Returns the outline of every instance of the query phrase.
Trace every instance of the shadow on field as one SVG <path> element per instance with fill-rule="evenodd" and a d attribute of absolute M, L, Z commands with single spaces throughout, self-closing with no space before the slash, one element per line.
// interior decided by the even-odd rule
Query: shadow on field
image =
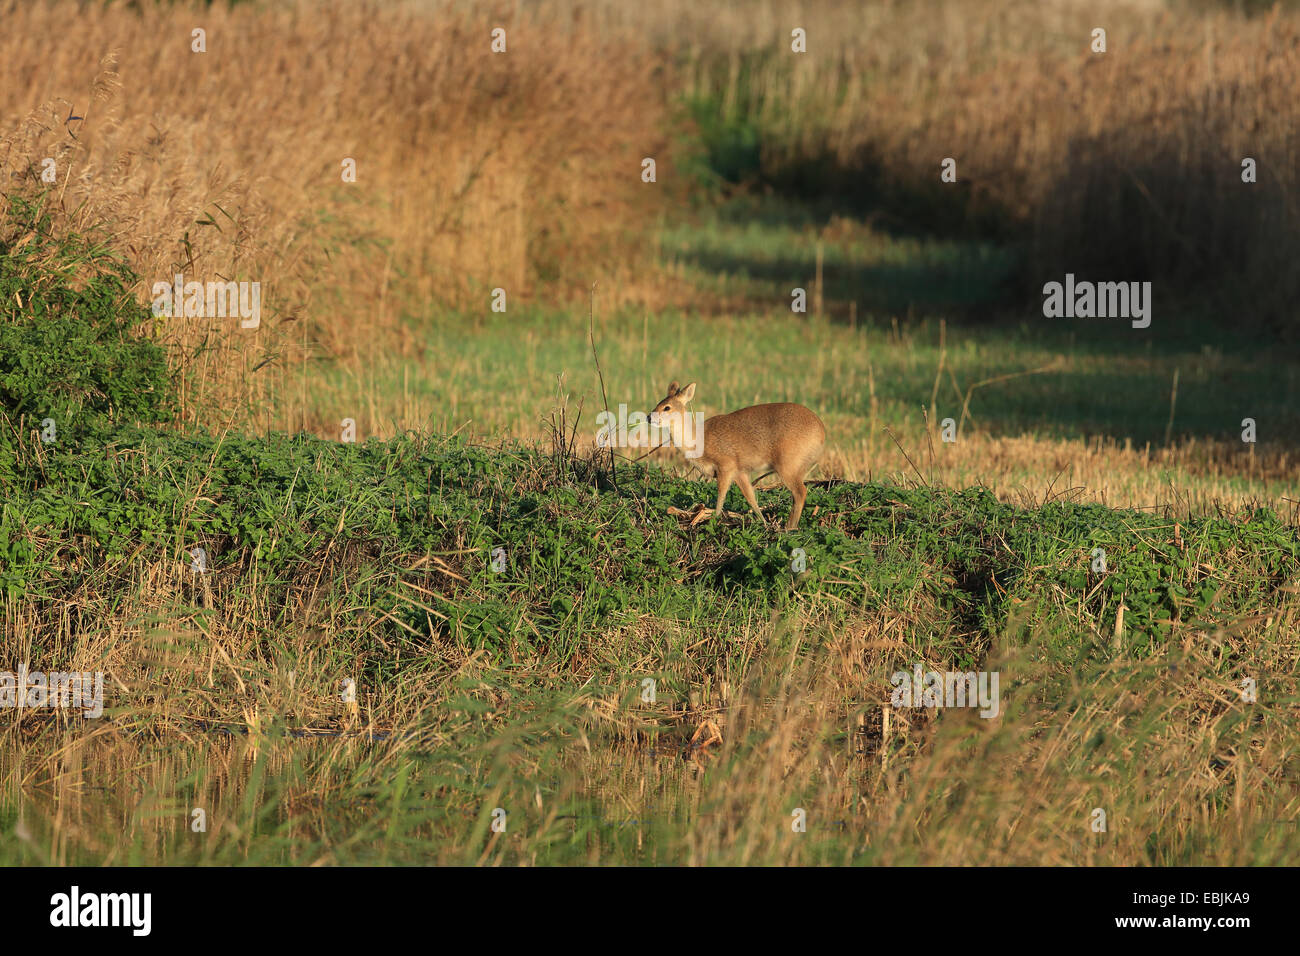
<path fill-rule="evenodd" d="M 786 310 L 793 288 L 805 289 L 808 316 L 817 313 L 817 260 L 821 254 L 821 312 L 833 322 L 883 330 L 889 338 L 868 337 L 879 398 L 915 409 L 936 399 L 939 417 L 960 417 L 966 391 L 974 386 L 966 423 L 994 435 L 1034 434 L 1059 439 L 1107 438 L 1157 448 L 1191 438 L 1240 448 L 1244 418 L 1266 423 L 1257 452 L 1277 457 L 1300 445 L 1300 393 L 1296 371 L 1282 355 L 1263 354 L 1247 336 L 1235 340 L 1193 300 L 1153 298 L 1152 328 L 1134 329 L 1129 319 L 1048 319 L 1042 315 L 1041 295 L 1027 303 L 1017 289 L 1024 276 L 1020 248 L 985 242 L 887 237 L 867 224 L 829 214 L 826 207 L 769 197 L 727 203 L 697 230 L 679 235 L 673 257 L 721 287 L 730 296 L 712 304 L 721 313 L 734 312 L 738 304 L 763 313 Z M 940 318 L 947 320 L 946 352 L 936 391 Z M 787 313 L 796 324 L 805 316 Z"/>
<path fill-rule="evenodd" d="M 963 249 L 942 261 L 860 268 L 844 274 L 827 264 L 825 297 L 859 302 L 859 309 L 943 311 L 950 316 L 985 316 L 993 306 L 1035 308 L 1041 301 L 1042 284 L 1070 273 L 1097 281 L 1150 281 L 1161 303 L 1198 303 L 1217 340 L 1234 340 L 1244 333 L 1260 341 L 1292 343 L 1300 339 L 1295 303 L 1300 294 L 1300 273 L 1293 268 L 1300 208 L 1287 181 L 1293 163 L 1256 147 L 1245 160 L 1222 145 L 1231 140 L 1232 118 L 1216 114 L 1212 121 L 1220 136 L 1205 138 L 1196 111 L 1173 112 L 1154 125 L 1134 119 L 1097 133 L 1072 135 L 1059 167 L 1045 172 L 1009 169 L 974 188 L 970 179 L 942 183 L 938 164 L 920 174 L 905 157 L 884 157 L 870 145 L 847 159 L 815 154 L 761 176 L 762 185 L 782 201 L 732 212 L 730 219 L 770 228 L 800 228 L 819 235 L 835 228 L 837 216 L 852 215 L 879 234 Z M 781 279 L 811 276 L 811 262 L 730 262 L 723 258 L 714 265 L 735 272 Z M 985 249 L 1019 250 L 1013 263 L 992 267 Z M 1025 207 L 1013 212 L 997 196 L 1031 196 Z"/>
<path fill-rule="evenodd" d="M 973 319 L 989 318 L 1008 302 L 1014 287 L 1010 265 L 992 258 L 984 247 L 957 247 L 941 260 L 853 265 L 829 257 L 822 264 L 822 292 L 825 313 L 837 320 L 848 320 L 855 302 L 858 314 L 875 313 L 889 316 L 926 315 L 936 314 Z M 779 286 L 783 291 L 799 287 L 808 293 L 808 313 L 814 310 L 816 263 L 815 250 L 806 255 L 748 256 L 718 248 L 681 253 L 677 258 L 705 271 Z M 771 305 L 770 296 L 762 299 L 764 305 Z"/>
<path fill-rule="evenodd" d="M 775 192 L 807 205 L 814 215 L 828 222 L 833 213 L 854 215 L 871 222 L 874 227 L 895 237 L 916 236 L 1007 242 L 1023 232 L 1023 224 L 985 192 L 975 190 L 968 179 L 947 183 L 940 181 L 938 164 L 922 176 L 910 168 L 887 163 L 877 150 L 867 146 L 849 162 L 826 155 L 813 156 L 784 167 L 770 175 L 765 184 Z"/>
<path fill-rule="evenodd" d="M 1275 368 L 1257 370 L 1264 378 L 1251 379 L 1249 369 L 1230 366 L 1213 372 L 1173 355 L 1158 363 L 1135 362 L 1126 354 L 1115 369 L 1102 368 L 1093 362 L 1082 368 L 1065 365 L 1039 374 L 1021 375 L 971 393 L 970 419 L 992 434 L 1013 435 L 1028 433 L 1060 439 L 1086 439 L 1100 436 L 1157 447 L 1191 438 L 1249 449 L 1241 443 L 1243 417 L 1269 422 L 1269 433 L 1261 439 L 1260 451 L 1300 447 L 1300 417 L 1287 400 L 1294 378 L 1288 383 Z M 950 384 L 939 391 L 938 413 L 957 418 L 962 404 Z M 917 382 L 906 397 L 914 404 L 927 402 L 929 385 Z M 1181 374 L 1171 422 L 1172 368 L 1178 368 Z M 975 384 L 974 374 L 958 370 L 956 376 L 963 390 Z M 991 369 L 984 378 L 1016 375 L 1020 370 L 1008 364 L 1002 373 Z"/>

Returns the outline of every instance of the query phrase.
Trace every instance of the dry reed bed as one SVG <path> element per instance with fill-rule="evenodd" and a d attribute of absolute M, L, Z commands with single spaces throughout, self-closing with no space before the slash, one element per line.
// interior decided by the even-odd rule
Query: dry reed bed
<path fill-rule="evenodd" d="M 154 731 L 172 724 L 155 707 L 122 714 L 89 736 L 43 726 L 7 727 L 0 776 L 12 781 L 21 764 L 29 833 L 43 834 L 56 807 L 60 826 L 38 850 L 65 864 L 76 851 L 111 855 L 139 842 L 151 853 L 188 851 L 183 839 L 190 805 L 207 806 L 213 819 L 240 819 L 252 760 L 265 750 L 271 777 L 284 774 L 295 757 L 302 766 L 273 787 L 281 808 L 274 819 L 298 840 L 319 840 L 334 825 L 321 808 L 353 798 L 350 785 L 427 755 L 400 732 L 436 733 L 460 773 L 467 764 L 489 794 L 436 794 L 451 810 L 441 824 L 416 811 L 403 821 L 443 863 L 469 853 L 504 863 L 527 862 L 566 833 L 565 813 L 592 805 L 614 822 L 634 821 L 661 860 L 695 865 L 864 861 L 879 864 L 1159 865 L 1178 864 L 1259 865 L 1295 863 L 1296 843 L 1286 837 L 1300 807 L 1294 784 L 1295 687 L 1286 680 L 1295 643 L 1267 639 L 1295 624 L 1297 604 L 1279 593 L 1275 620 L 1247 622 L 1227 633 L 1185 635 L 1157 659 L 1138 663 L 1123 655 L 1070 672 L 1046 636 L 1015 619 L 995 637 L 982 664 L 1001 673 L 1001 718 L 987 722 L 963 711 L 893 711 L 886 732 L 887 677 L 899 645 L 892 613 L 881 611 L 840 628 L 806 620 L 805 655 L 764 655 L 776 624 L 743 636 L 754 644 L 754 667 L 726 675 L 731 689 L 684 713 L 666 700 L 652 706 L 595 692 L 577 693 L 553 715 L 494 681 L 469 692 L 492 708 L 480 720 L 446 710 L 447 691 L 424 682 L 392 687 L 374 701 L 398 736 L 370 744 L 362 735 L 309 743 L 265 737 L 266 718 L 296 710 L 304 700 L 286 673 L 260 676 L 261 705 L 231 746 L 162 747 L 152 735 L 122 734 L 135 720 Z M 513 839 L 483 848 L 468 822 L 482 801 L 511 808 Z M 665 635 L 648 619 L 608 649 L 624 669 L 639 650 L 656 664 Z M 1219 665 L 1226 656 L 1260 678 L 1259 701 L 1248 704 Z M 721 742 L 681 759 L 680 742 L 707 719 L 721 731 Z M 589 845 L 592 862 L 631 861 L 595 835 Z M 490 676 L 470 658 L 456 669 L 462 689 Z M 808 812 L 808 834 L 791 837 L 792 809 Z M 536 732 L 553 724 L 569 728 L 545 746 Z M 197 769 L 192 800 L 173 796 Z M 1106 812 L 1106 833 L 1089 829 L 1098 807 Z M 602 635 L 591 651 L 599 656 L 610 638 Z"/>
<path fill-rule="evenodd" d="M 675 31 L 689 42 L 686 89 L 694 95 L 720 95 L 724 110 L 736 107 L 764 130 L 764 175 L 793 183 L 822 182 L 835 195 L 866 194 L 897 225 L 1026 236 L 1033 288 L 1068 271 L 1109 279 L 1152 279 L 1159 299 L 1169 304 L 1193 289 L 1210 296 L 1225 325 L 1244 332 L 1296 335 L 1293 304 L 1300 287 L 1292 269 L 1300 223 L 1300 13 L 1280 9 L 1254 19 L 1181 5 L 1126 3 L 956 2 L 932 0 L 920 3 L 760 5 L 757 11 L 733 11 L 711 24 L 679 3 L 653 17 L 663 44 Z M 808 30 L 808 54 L 788 54 L 793 26 Z M 940 161 L 957 160 L 958 183 L 939 186 Z M 1091 52 L 1091 33 L 1098 26 L 1107 30 L 1107 52 Z M 1257 183 L 1242 183 L 1242 160 L 1257 161 Z"/>
<path fill-rule="evenodd" d="M 304 1 L 268 7 L 207 7 L 5 3 L 0 18 L 0 186 L 7 191 L 38 189 L 43 158 L 57 161 L 56 204 L 71 229 L 103 223 L 142 276 L 141 302 L 151 299 L 151 284 L 182 272 L 188 281 L 261 281 L 264 327 L 254 336 L 227 319 L 169 321 L 163 337 L 187 346 L 200 394 L 189 416 L 230 420 L 237 398 L 251 408 L 268 398 L 267 372 L 250 375 L 264 357 L 296 363 L 307 349 L 347 355 L 368 342 L 403 343 L 398 317 L 410 303 L 487 306 L 489 289 L 503 286 L 515 306 L 543 292 L 543 280 L 576 275 L 583 286 L 596 270 L 633 262 L 642 249 L 628 238 L 645 208 L 639 159 L 656 153 L 661 135 L 652 60 L 620 36 L 594 34 L 580 18 L 562 21 L 541 11 L 377 3 L 341 4 Z M 490 30 L 499 24 L 507 30 L 507 54 L 492 54 Z M 206 30 L 207 53 L 191 52 L 191 30 Z M 356 160 L 357 183 L 342 180 L 344 158 Z"/>
<path fill-rule="evenodd" d="M 274 394 L 287 399 L 279 428 L 308 424 L 305 384 L 274 377 L 321 348 L 362 368 L 377 348 L 416 347 L 399 318 L 411 305 L 486 308 L 490 288 L 506 287 L 512 306 L 536 297 L 543 278 L 569 298 L 599 277 L 606 307 L 630 295 L 685 294 L 642 270 L 647 214 L 663 193 L 645 189 L 637 176 L 641 156 L 667 157 L 665 106 L 674 88 L 738 98 L 743 54 L 786 51 L 792 24 L 808 30 L 809 54 L 769 57 L 745 75 L 764 123 L 783 133 L 764 145 L 773 168 L 822 160 L 841 181 L 877 177 L 884 192 L 916 196 L 933 187 L 941 157 L 959 160 L 958 200 L 942 215 L 1002 217 L 1028 225 L 1035 282 L 1069 270 L 1111 278 L 1161 278 L 1157 306 L 1186 279 L 1224 274 L 1219 303 L 1226 321 L 1246 330 L 1285 326 L 1296 231 L 1300 19 L 1288 13 L 1250 20 L 1144 3 L 998 3 L 764 4 L 706 11 L 680 1 L 654 7 L 555 0 L 533 7 L 476 8 L 454 3 L 348 5 L 302 0 L 272 7 L 154 8 L 9 3 L 0 52 L 0 184 L 30 188 L 45 156 L 58 161 L 57 197 L 74 226 L 104 221 L 149 285 L 184 270 L 188 278 L 263 281 L 269 321 L 256 337 L 208 320 L 171 321 L 164 335 L 185 345 L 198 390 L 186 417 L 262 419 Z M 1109 29 L 1109 53 L 1088 53 L 1088 32 L 1099 24 Z M 489 30 L 506 27 L 510 53 L 491 54 Z M 1259 160 L 1259 183 L 1240 183 L 1240 158 Z M 341 182 L 342 158 L 357 159 L 358 183 Z M 207 30 L 208 53 L 191 53 L 191 30 Z M 681 72 L 664 72 L 654 49 L 676 57 Z"/>

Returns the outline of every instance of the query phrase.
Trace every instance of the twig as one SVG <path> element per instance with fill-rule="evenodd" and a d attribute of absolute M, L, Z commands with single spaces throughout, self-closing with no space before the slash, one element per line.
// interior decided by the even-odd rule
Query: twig
<path fill-rule="evenodd" d="M 602 371 L 599 361 L 594 338 L 594 299 L 597 283 L 593 282 L 591 289 L 589 303 L 589 338 L 601 387 L 605 414 L 605 420 L 608 426 L 609 418 L 609 405 Z M 616 491 L 618 490 L 616 474 L 616 458 L 612 443 L 609 448 L 610 454 L 611 480 Z"/>
<path fill-rule="evenodd" d="M 1176 398 L 1177 394 L 1179 375 L 1179 369 L 1176 368 L 1174 373 L 1171 391 L 1170 408 L 1170 413 L 1165 432 L 1165 445 L 1168 446 L 1170 442 L 1175 415 Z"/>
<path fill-rule="evenodd" d="M 1018 377 L 1043 373 L 1055 370 L 1060 364 L 1059 357 L 1046 365 L 1035 369 L 1011 373 L 976 382 L 967 390 L 957 430 L 959 434 L 968 415 L 968 408 L 971 395 L 977 388 Z"/>
<path fill-rule="evenodd" d="M 899 442 L 897 438 L 891 430 L 887 428 L 885 430 L 894 442 L 918 476 L 924 485 L 928 488 L 929 484 L 910 457 Z"/>
<path fill-rule="evenodd" d="M 946 358 L 946 320 L 940 319 L 939 351 L 939 361 L 933 386 L 929 408 L 931 412 L 935 412 L 938 392 Z"/>

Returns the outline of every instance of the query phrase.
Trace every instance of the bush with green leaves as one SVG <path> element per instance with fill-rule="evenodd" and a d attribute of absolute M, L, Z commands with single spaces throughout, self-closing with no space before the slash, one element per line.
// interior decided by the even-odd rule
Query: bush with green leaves
<path fill-rule="evenodd" d="M 171 419 L 174 393 L 164 351 L 156 342 L 139 336 L 139 329 L 151 316 L 130 291 L 138 278 L 129 264 L 93 235 L 56 234 L 44 200 L 9 196 L 0 212 L 0 407 L 16 427 L 20 417 L 30 429 L 46 418 L 54 419 L 60 437 L 101 431 L 124 422 L 155 423 Z"/>

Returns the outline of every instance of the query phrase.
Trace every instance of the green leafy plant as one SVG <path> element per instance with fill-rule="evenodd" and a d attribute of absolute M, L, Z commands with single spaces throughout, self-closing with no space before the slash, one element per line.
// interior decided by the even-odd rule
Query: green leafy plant
<path fill-rule="evenodd" d="M 47 417 L 53 419 L 61 436 L 77 436 L 123 421 L 160 422 L 171 418 L 173 391 L 165 354 L 158 344 L 137 334 L 149 321 L 149 311 L 136 301 L 131 290 L 137 278 L 130 266 L 95 236 L 55 235 L 41 199 L 8 198 L 0 230 L 0 408 L 14 421 L 24 417 L 31 426 Z"/>

